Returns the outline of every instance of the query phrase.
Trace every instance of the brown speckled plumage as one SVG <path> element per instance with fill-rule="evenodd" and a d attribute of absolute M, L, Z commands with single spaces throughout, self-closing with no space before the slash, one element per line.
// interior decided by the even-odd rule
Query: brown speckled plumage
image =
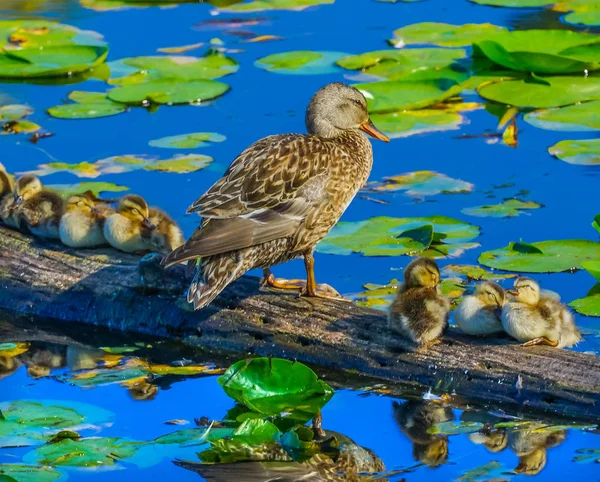
<path fill-rule="evenodd" d="M 335 82 L 324 87 L 312 99 L 307 112 L 307 126 L 310 134 L 289 134 L 269 136 L 259 140 L 244 151 L 236 158 L 222 177 L 187 210 L 203 217 L 201 225 L 185 244 L 165 258 L 164 264 L 169 265 L 202 258 L 188 294 L 188 299 L 198 309 L 210 303 L 223 288 L 252 268 L 266 268 L 295 258 L 311 256 L 316 243 L 323 238 L 336 223 L 368 177 L 372 166 L 372 146 L 360 129 L 366 128 L 379 134 L 370 123 L 366 109 L 366 102 L 360 91 Z"/>

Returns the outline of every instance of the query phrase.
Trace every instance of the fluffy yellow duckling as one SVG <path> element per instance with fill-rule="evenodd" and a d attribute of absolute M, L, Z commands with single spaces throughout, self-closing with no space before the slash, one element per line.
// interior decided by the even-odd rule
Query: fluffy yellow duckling
<path fill-rule="evenodd" d="M 0 201 L 6 196 L 12 193 L 14 188 L 14 184 L 11 176 L 7 172 L 3 164 L 0 162 Z"/>
<path fill-rule="evenodd" d="M 148 244 L 146 240 L 142 235 L 144 229 L 154 230 L 156 226 L 149 219 L 150 213 L 149 208 L 146 202 L 142 197 L 135 195 L 128 195 L 123 197 L 120 201 L 116 212 L 107 217 L 104 227 L 104 236 L 107 242 L 113 247 L 125 252 L 139 252 L 148 250 Z"/>
<path fill-rule="evenodd" d="M 67 200 L 65 212 L 61 219 L 59 227 L 59 232 L 62 243 L 70 247 L 77 248 L 85 248 L 99 246 L 106 243 L 103 230 L 107 215 L 112 214 L 112 211 L 107 208 L 103 210 L 104 201 L 98 198 L 89 190 L 83 193 L 70 196 Z"/>
<path fill-rule="evenodd" d="M 465 296 L 460 304 L 454 313 L 454 318 L 457 325 L 460 330 L 470 335 L 487 335 L 502 332 L 504 331 L 500 317 L 501 311 L 506 301 L 505 290 L 495 282 L 487 281 L 477 285 L 474 294 L 469 296 Z"/>
<path fill-rule="evenodd" d="M 15 198 L 14 193 L 14 183 L 12 178 L 6 171 L 4 166 L 0 163 L 0 219 L 6 224 L 12 227 L 18 228 L 18 222 L 15 214 L 15 210 L 10 208 L 12 205 Z"/>
<path fill-rule="evenodd" d="M 388 326 L 410 340 L 418 344 L 427 344 L 439 338 L 446 327 L 450 308 L 450 303 L 439 291 L 440 274 L 438 266 L 433 260 L 426 258 L 417 258 L 406 267 L 404 275 L 405 281 L 399 290 L 396 298 L 390 308 L 388 316 Z"/>
<path fill-rule="evenodd" d="M 7 224 L 17 228 L 26 227 L 33 235 L 45 238 L 59 239 L 59 223 L 64 210 L 64 202 L 58 194 L 44 189 L 38 177 L 27 175 L 18 179 L 12 196 L 6 196 L 13 201 L 5 212 L 9 216 L 3 219 Z M 6 209 L 4 202 L 2 207 Z"/>
<path fill-rule="evenodd" d="M 142 237 L 146 239 L 147 243 L 147 248 L 151 251 L 163 254 L 167 254 L 184 244 L 183 232 L 175 222 L 162 210 L 155 208 L 149 208 L 149 217 L 150 221 L 155 227 L 155 229 L 144 228 L 142 231 Z"/>
<path fill-rule="evenodd" d="M 515 299 L 505 304 L 502 311 L 501 318 L 504 329 L 509 335 L 528 346 L 542 344 L 561 348 L 573 346 L 581 340 L 581 336 L 575 324 L 571 312 L 560 302 L 550 296 L 542 296 L 539 284 L 532 279 L 525 277 L 518 277 L 514 284 L 514 290 L 508 290 Z"/>

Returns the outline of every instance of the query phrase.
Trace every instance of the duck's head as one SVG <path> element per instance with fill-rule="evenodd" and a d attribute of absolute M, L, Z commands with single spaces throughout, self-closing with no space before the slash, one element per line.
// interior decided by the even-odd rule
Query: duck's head
<path fill-rule="evenodd" d="M 490 281 L 486 281 L 486 282 L 478 284 L 475 290 L 475 295 L 484 306 L 489 306 L 495 309 L 504 307 L 506 297 L 505 290 L 501 286 L 494 282 Z"/>
<path fill-rule="evenodd" d="M 378 139 L 389 143 L 389 138 L 375 127 L 371 121 L 368 113 L 366 100 L 363 94 L 355 88 L 339 82 L 335 82 L 326 85 L 317 91 L 310 100 L 306 114 L 306 125 L 309 133 L 322 137 L 336 137 L 347 131 L 359 129 Z"/>
<path fill-rule="evenodd" d="M 94 196 L 94 195 L 91 191 L 87 191 L 80 194 L 74 194 L 67 199 L 66 208 L 66 212 L 79 212 L 91 216 L 98 214 L 97 205 L 103 201 Z"/>
<path fill-rule="evenodd" d="M 18 179 L 14 189 L 15 198 L 11 208 L 15 208 L 19 206 L 24 202 L 42 192 L 43 188 L 41 181 L 35 176 L 27 175 Z"/>
<path fill-rule="evenodd" d="M 515 297 L 516 301 L 530 305 L 535 305 L 539 302 L 540 296 L 540 287 L 538 283 L 532 279 L 527 277 L 519 277 L 514 281 L 514 286 L 512 290 L 507 290 L 508 293 Z"/>
<path fill-rule="evenodd" d="M 535 475 L 539 474 L 546 464 L 547 458 L 546 448 L 539 448 L 530 453 L 519 457 L 519 462 L 517 466 L 514 470 L 514 472 L 527 475 Z"/>
<path fill-rule="evenodd" d="M 406 288 L 419 288 L 423 287 L 428 288 L 434 288 L 440 283 L 440 272 L 436 262 L 428 258 L 418 258 L 409 263 L 404 272 L 404 276 Z"/>
<path fill-rule="evenodd" d="M 149 208 L 147 203 L 142 197 L 135 195 L 127 195 L 120 200 L 118 208 L 118 213 L 132 221 L 140 224 L 149 229 L 154 229 L 157 227 L 149 220 Z"/>

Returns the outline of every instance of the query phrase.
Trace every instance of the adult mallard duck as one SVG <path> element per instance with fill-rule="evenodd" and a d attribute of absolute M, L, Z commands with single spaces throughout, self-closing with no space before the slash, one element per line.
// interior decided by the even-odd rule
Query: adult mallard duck
<path fill-rule="evenodd" d="M 205 307 L 229 284 L 253 268 L 264 268 L 265 283 L 275 288 L 298 289 L 307 296 L 339 299 L 337 293 L 320 289 L 315 281 L 313 251 L 315 246 L 336 223 L 369 176 L 372 164 L 372 146 L 363 131 L 378 139 L 389 141 L 370 121 L 364 96 L 356 89 L 341 83 L 331 83 L 320 89 L 310 100 L 306 115 L 307 134 L 288 134 L 269 136 L 257 141 L 239 155 L 220 179 L 188 209 L 188 213 L 198 213 L 203 219 L 201 225 L 187 242 L 164 259 L 163 264 L 167 266 L 201 258 L 196 267 L 196 274 L 188 292 L 188 300 L 197 309 Z M 304 258 L 307 275 L 306 283 L 274 279 L 269 267 L 300 257 Z"/>
<path fill-rule="evenodd" d="M 473 295 L 465 296 L 460 304 L 453 314 L 458 328 L 462 331 L 471 335 L 480 336 L 500 333 L 504 331 L 500 317 L 501 311 L 506 299 L 505 290 L 495 282 L 487 281 L 477 285 Z"/>

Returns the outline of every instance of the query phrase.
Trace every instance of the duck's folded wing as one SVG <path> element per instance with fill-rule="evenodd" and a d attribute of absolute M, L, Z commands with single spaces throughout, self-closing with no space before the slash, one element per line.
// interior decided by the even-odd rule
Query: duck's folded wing
<path fill-rule="evenodd" d="M 209 256 L 237 250 L 253 246 L 277 239 L 292 236 L 304 221 L 311 204 L 303 198 L 299 198 L 277 206 L 272 209 L 260 209 L 238 217 L 225 219 L 207 219 L 184 244 L 166 257 L 163 264 L 168 266 L 200 257 Z"/>

